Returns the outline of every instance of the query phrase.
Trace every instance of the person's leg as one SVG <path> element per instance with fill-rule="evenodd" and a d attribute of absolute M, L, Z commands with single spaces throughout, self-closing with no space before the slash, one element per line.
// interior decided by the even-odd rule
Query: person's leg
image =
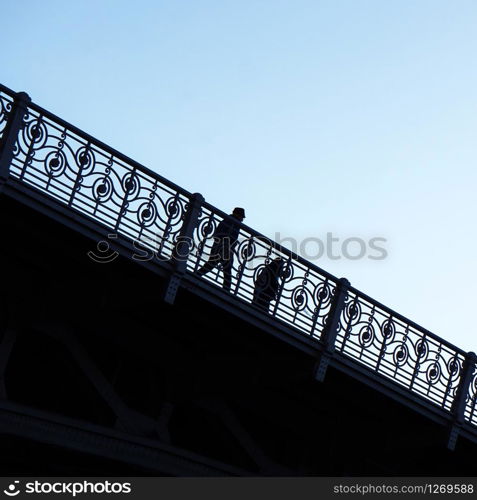
<path fill-rule="evenodd" d="M 206 274 L 212 270 L 218 263 L 219 262 L 216 256 L 209 256 L 209 261 L 205 262 L 203 266 L 197 270 L 197 275 L 202 276 Z"/>
<path fill-rule="evenodd" d="M 226 261 L 222 261 L 223 273 L 224 277 L 223 284 L 223 289 L 229 292 L 230 292 L 232 279 L 232 272 L 233 262 L 232 260 L 228 260 Z"/>

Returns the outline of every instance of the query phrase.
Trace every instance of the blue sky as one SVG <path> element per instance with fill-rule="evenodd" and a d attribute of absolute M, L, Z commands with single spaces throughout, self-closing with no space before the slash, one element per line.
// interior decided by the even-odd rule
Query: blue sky
<path fill-rule="evenodd" d="M 476 277 L 475 252 L 477 91 L 477 34 L 477 1 L 404 0 L 319 0 L 163 1 L 83 0 L 79 2 L 19 0 L 2 4 L 0 82 L 15 90 L 26 90 L 37 103 L 191 191 L 202 193 L 208 201 L 227 211 L 242 205 L 247 211 L 246 223 L 269 236 L 325 239 L 328 231 L 340 239 L 386 237 L 386 260 L 319 259 L 316 263 L 338 276 L 346 276 L 353 285 L 466 350 L 477 350 L 477 339 L 473 320 Z"/>

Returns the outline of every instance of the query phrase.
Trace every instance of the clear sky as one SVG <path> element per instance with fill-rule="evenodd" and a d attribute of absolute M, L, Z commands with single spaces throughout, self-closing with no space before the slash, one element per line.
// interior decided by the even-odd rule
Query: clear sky
<path fill-rule="evenodd" d="M 17 91 L 26 90 L 34 101 L 192 192 L 201 192 L 208 201 L 226 211 L 241 205 L 247 210 L 247 224 L 270 236 L 325 239 L 329 231 L 338 239 L 384 237 L 387 259 L 320 259 L 314 262 L 338 276 L 346 276 L 353 285 L 462 348 L 477 351 L 477 328 L 473 321 L 476 300 L 475 229 L 477 173 L 477 1 L 473 0 L 209 0 L 83 0 L 75 2 L 48 0 L 3 1 L 0 10 L 0 82 Z"/>

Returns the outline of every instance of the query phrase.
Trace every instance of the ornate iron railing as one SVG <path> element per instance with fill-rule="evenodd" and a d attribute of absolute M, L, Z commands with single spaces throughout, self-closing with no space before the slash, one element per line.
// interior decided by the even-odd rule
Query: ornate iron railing
<path fill-rule="evenodd" d="M 252 304 L 256 285 L 257 277 L 262 269 L 273 260 L 279 258 L 283 261 L 275 298 L 270 304 L 269 313 L 277 319 L 296 328 L 308 336 L 318 339 L 324 327 L 337 279 L 325 271 L 313 266 L 296 255 L 250 228 L 241 223 L 238 243 L 233 250 L 231 276 L 232 274 L 231 294 L 247 302 Z M 198 224 L 193 236 L 194 246 L 188 261 L 188 270 L 195 273 L 206 262 L 213 243 L 213 233 L 219 222 L 229 216 L 204 202 Z M 223 281 L 222 272 L 219 266 L 202 278 L 221 287 Z M 257 300 L 256 308 L 265 310 L 264 304 Z"/>
<path fill-rule="evenodd" d="M 391 378 L 396 382 L 442 407 L 450 411 L 460 381 L 465 353 L 416 324 L 391 310 L 354 288 L 350 288 L 341 320 L 336 345 L 337 350 L 359 361 L 374 371 Z"/>
<path fill-rule="evenodd" d="M 10 175 L 103 224 L 111 231 L 139 241 L 144 245 L 166 256 L 171 256 L 173 242 L 177 236 L 188 199 L 188 193 L 184 190 L 49 113 L 34 104 L 29 104 L 23 118 L 23 128 L 19 134 L 10 168 Z"/>
<path fill-rule="evenodd" d="M 332 308 L 338 303 L 338 279 L 238 221 L 232 221 L 241 230 L 226 270 L 221 262 L 202 276 L 198 272 L 208 261 L 216 228 L 228 215 L 203 201 L 191 232 L 186 267 L 188 273 L 215 286 L 222 287 L 225 272 L 230 271 L 231 288 L 223 291 L 254 308 L 256 313 L 292 328 L 297 332 L 318 342 L 327 342 L 339 353 L 421 397 L 447 412 L 455 413 L 459 403 L 466 421 L 477 426 L 477 368 L 474 360 L 470 364 L 471 374 L 466 378 L 462 376 L 468 354 L 352 287 L 344 289 L 345 298 L 338 313 Z M 100 223 L 110 232 L 115 232 L 154 251 L 165 260 L 172 259 L 179 235 L 184 236 L 184 220 L 192 205 L 193 195 L 106 145 L 8 89 L 0 85 L 0 159 L 9 158 L 8 175 Z M 264 301 L 257 294 L 258 283 L 264 276 L 262 270 L 279 259 L 278 272 L 274 276 L 273 296 Z M 5 151 L 8 140 L 4 135 L 16 133 L 7 126 L 15 113 L 20 114 L 21 120 L 12 154 L 8 156 Z M 334 324 L 332 317 L 340 318 Z"/>
<path fill-rule="evenodd" d="M 477 414 L 476 410 L 477 392 L 477 365 L 474 362 L 472 371 L 471 380 L 468 391 L 465 398 L 465 403 L 464 418 L 475 426 L 477 426 Z"/>
<path fill-rule="evenodd" d="M 12 109 L 13 99 L 12 94 L 6 89 L 0 86 L 0 141 L 3 136 L 8 120 L 9 115 Z"/>

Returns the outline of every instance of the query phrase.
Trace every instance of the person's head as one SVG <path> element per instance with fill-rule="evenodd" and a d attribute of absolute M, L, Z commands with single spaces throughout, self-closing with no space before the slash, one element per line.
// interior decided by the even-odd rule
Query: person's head
<path fill-rule="evenodd" d="M 235 207 L 231 215 L 237 219 L 241 222 L 245 219 L 245 212 L 243 208 L 237 207 Z"/>

